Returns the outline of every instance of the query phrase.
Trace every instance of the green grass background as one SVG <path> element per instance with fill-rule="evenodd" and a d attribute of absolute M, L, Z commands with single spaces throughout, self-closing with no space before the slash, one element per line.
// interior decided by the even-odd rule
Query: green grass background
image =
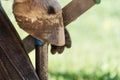
<path fill-rule="evenodd" d="M 119 6 L 120 4 L 120 0 L 102 0 L 101 4 L 100 5 L 96 5 L 90 9 L 85 13 L 78 18 L 78 19 L 67 26 L 68 31 L 69 30 L 72 40 L 72 45 L 71 49 L 66 49 L 63 54 L 59 55 L 59 54 L 54 55 L 50 54 L 50 50 L 49 53 L 49 80 L 120 80 L 120 33 L 120 10 Z M 12 12 L 11 8 L 12 10 L 11 4 L 12 6 L 12 0 L 7 1 L 3 0 L 2 0 L 2 4 L 5 10 L 15 27 L 19 33 L 22 39 L 28 34 L 26 33 L 18 27 L 13 16 Z M 70 0 L 59 0 L 59 1 L 61 4 L 63 8 Z M 35 64 L 34 51 L 30 53 L 30 57 L 33 63 L 34 64 Z"/>

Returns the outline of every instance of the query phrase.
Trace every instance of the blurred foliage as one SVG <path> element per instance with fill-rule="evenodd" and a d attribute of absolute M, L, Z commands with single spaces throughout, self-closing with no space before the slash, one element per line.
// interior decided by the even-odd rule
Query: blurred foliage
<path fill-rule="evenodd" d="M 118 74 L 112 75 L 111 72 L 107 71 L 109 72 L 105 72 L 98 69 L 95 69 L 95 71 L 91 73 L 87 73 L 86 70 L 82 70 L 77 72 L 78 73 L 72 73 L 64 72 L 66 73 L 54 72 L 50 71 L 50 76 L 52 76 L 51 80 L 120 80 L 120 76 Z"/>
<path fill-rule="evenodd" d="M 120 63 L 119 65 L 120 59 L 120 7 L 119 9 L 120 0 L 102 0 L 101 4 L 97 5 L 94 6 L 85 13 L 78 18 L 78 19 L 67 26 L 68 29 L 71 35 L 72 41 L 72 48 L 70 49 L 66 49 L 64 53 L 60 55 L 59 54 L 53 55 L 52 56 L 49 52 L 49 80 L 120 80 Z M 15 27 L 19 33 L 22 39 L 28 34 L 26 33 L 17 26 L 17 23 L 16 23 L 12 13 L 12 1 L 14 0 L 10 0 L 6 1 L 2 0 L 3 5 L 5 10 Z M 72 0 L 59 0 L 59 1 L 63 7 L 71 1 Z M 33 64 L 35 64 L 34 53 L 33 55 L 34 51 L 30 53 L 31 61 L 32 59 Z"/>

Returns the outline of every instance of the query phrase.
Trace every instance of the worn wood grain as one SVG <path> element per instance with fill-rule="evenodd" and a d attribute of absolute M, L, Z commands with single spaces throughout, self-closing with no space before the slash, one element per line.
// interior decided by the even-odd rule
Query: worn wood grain
<path fill-rule="evenodd" d="M 95 3 L 94 0 L 73 0 L 61 10 L 63 10 L 63 15 L 64 25 L 65 27 L 69 24 L 75 20 L 82 14 L 86 11 L 93 6 L 94 6 Z M 30 36 L 27 36 L 27 37 L 23 39 L 23 43 L 28 54 L 30 52 L 34 49 L 33 39 L 32 36 L 28 35 Z"/>
<path fill-rule="evenodd" d="M 39 80 L 39 79 L 36 73 L 35 72 L 35 71 L 27 54 L 24 48 L 19 36 L 14 28 L 12 24 L 5 13 L 0 3 L 0 65 L 1 63 L 0 72 L 0 80 Z M 4 76 L 8 77 L 10 79 L 5 78 Z M 8 75 L 9 73 L 9 77 Z"/>
<path fill-rule="evenodd" d="M 8 73 L 6 68 L 2 61 L 0 59 L 0 80 L 11 80 L 9 73 Z M 1 49 L 0 51 L 1 53 Z"/>
<path fill-rule="evenodd" d="M 90 8 L 95 4 L 94 0 L 74 0 L 72 1 L 67 5 L 63 8 L 63 13 L 64 25 L 66 26 L 71 23 L 71 22 L 75 20 L 82 14 Z"/>
<path fill-rule="evenodd" d="M 22 40 L 22 41 L 27 52 L 28 54 L 30 52 L 35 48 L 34 43 L 34 38 L 30 35 L 29 35 Z"/>
<path fill-rule="evenodd" d="M 7 58 L 6 52 L 0 47 L 0 65 L 1 63 L 0 67 L 1 65 L 0 69 L 1 67 L 0 71 L 1 77 L 0 75 L 0 80 L 13 80 L 17 79 L 20 80 L 24 80 L 24 78 L 18 73 L 20 72 L 17 72 L 14 66 L 11 61 Z"/>

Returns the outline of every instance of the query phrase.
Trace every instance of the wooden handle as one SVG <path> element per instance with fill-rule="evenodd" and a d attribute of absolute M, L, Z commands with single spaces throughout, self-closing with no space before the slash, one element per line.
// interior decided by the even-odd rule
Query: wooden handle
<path fill-rule="evenodd" d="M 35 49 L 36 53 L 36 72 L 38 75 L 40 79 L 41 80 L 48 80 L 48 44 L 47 43 L 42 46 L 36 45 L 35 47 L 36 51 Z"/>

